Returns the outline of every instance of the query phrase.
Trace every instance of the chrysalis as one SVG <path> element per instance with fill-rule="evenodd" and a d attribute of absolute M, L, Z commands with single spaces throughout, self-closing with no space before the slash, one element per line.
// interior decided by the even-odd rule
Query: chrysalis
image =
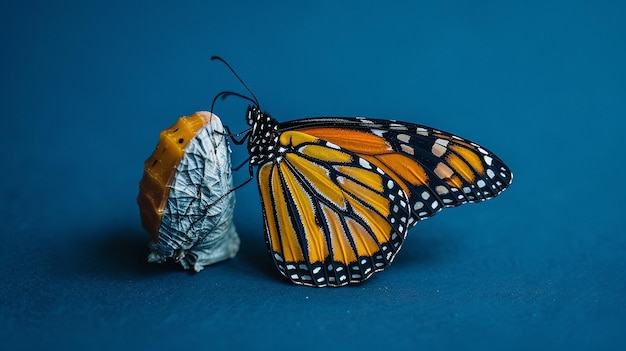
<path fill-rule="evenodd" d="M 169 259 L 179 262 L 186 269 L 201 270 L 206 266 L 235 256 L 239 248 L 240 241 L 232 221 L 235 199 L 232 189 L 232 181 L 230 151 L 221 121 L 216 115 L 202 111 L 179 119 L 176 124 L 160 133 L 160 139 L 153 153 L 144 163 L 144 173 L 139 185 L 138 203 L 143 227 L 151 236 L 149 262 L 163 262 Z"/>

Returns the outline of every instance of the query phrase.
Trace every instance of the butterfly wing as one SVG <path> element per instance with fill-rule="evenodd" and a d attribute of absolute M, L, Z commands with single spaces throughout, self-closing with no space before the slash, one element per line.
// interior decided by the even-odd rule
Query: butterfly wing
<path fill-rule="evenodd" d="M 340 286 L 365 280 L 375 272 L 382 270 L 391 262 L 400 248 L 408 230 L 411 211 L 408 207 L 408 198 L 403 189 L 381 169 L 355 153 L 302 132 L 288 131 L 281 135 L 281 146 L 287 150 L 282 157 L 259 167 L 258 177 L 266 229 L 266 239 L 275 262 L 281 273 L 297 284 L 317 286 Z"/>
<path fill-rule="evenodd" d="M 322 140 L 328 141 L 354 152 L 381 168 L 401 185 L 409 197 L 414 221 L 430 217 L 445 207 L 452 207 L 471 202 L 479 202 L 495 197 L 510 185 L 513 175 L 506 165 L 492 152 L 478 144 L 450 133 L 417 124 L 388 120 L 357 118 L 311 118 L 281 124 L 281 130 L 297 130 L 308 133 Z"/>
<path fill-rule="evenodd" d="M 258 176 L 266 229 L 266 238 L 276 264 L 282 274 L 295 283 L 314 286 L 340 286 L 361 281 L 390 264 L 401 246 L 408 229 L 420 220 L 432 216 L 443 208 L 492 198 L 505 189 L 512 181 L 512 174 L 500 159 L 483 147 L 452 134 L 411 123 L 359 118 L 313 118 L 279 124 L 278 156 L 260 166 Z"/>

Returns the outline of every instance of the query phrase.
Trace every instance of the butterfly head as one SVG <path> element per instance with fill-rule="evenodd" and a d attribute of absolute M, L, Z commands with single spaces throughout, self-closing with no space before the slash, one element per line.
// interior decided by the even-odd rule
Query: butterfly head
<path fill-rule="evenodd" d="M 254 105 L 249 105 L 247 111 L 246 119 L 246 123 L 250 126 L 254 128 L 254 126 L 260 123 L 268 123 L 272 118 L 267 114 L 263 113 L 259 107 Z"/>

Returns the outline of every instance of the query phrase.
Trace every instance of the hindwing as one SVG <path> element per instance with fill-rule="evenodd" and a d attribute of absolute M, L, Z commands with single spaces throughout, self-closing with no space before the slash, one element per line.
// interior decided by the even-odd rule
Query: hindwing
<path fill-rule="evenodd" d="M 260 166 L 258 176 L 269 248 L 281 273 L 297 284 L 320 286 L 339 286 L 367 279 L 373 272 L 383 270 L 393 259 L 400 247 L 412 222 L 407 193 L 399 184 L 382 169 L 356 153 L 302 132 L 289 131 L 282 134 L 281 138 L 287 151 L 273 162 L 268 162 Z"/>

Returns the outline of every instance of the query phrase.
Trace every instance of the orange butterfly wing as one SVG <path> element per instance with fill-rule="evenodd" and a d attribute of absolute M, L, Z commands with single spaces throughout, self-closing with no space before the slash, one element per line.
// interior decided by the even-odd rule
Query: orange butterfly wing
<path fill-rule="evenodd" d="M 295 283 L 313 286 L 339 286 L 362 281 L 389 265 L 400 248 L 409 228 L 422 219 L 432 216 L 443 208 L 488 199 L 503 191 L 511 182 L 512 174 L 499 158 L 477 144 L 453 135 L 415 124 L 391 121 L 350 118 L 320 118 L 300 120 L 280 124 L 275 128 L 279 131 L 278 148 L 272 159 L 266 155 L 259 167 L 258 178 L 266 229 L 266 238 L 274 260 L 281 273 Z"/>
<path fill-rule="evenodd" d="M 280 160 L 260 166 L 258 176 L 268 243 L 280 272 L 295 283 L 316 286 L 339 286 L 367 279 L 372 273 L 384 269 L 393 259 L 406 235 L 411 212 L 408 207 L 408 198 L 402 188 L 382 170 L 354 152 L 323 141 L 307 133 L 289 130 L 280 136 L 281 146 L 288 150 Z"/>

